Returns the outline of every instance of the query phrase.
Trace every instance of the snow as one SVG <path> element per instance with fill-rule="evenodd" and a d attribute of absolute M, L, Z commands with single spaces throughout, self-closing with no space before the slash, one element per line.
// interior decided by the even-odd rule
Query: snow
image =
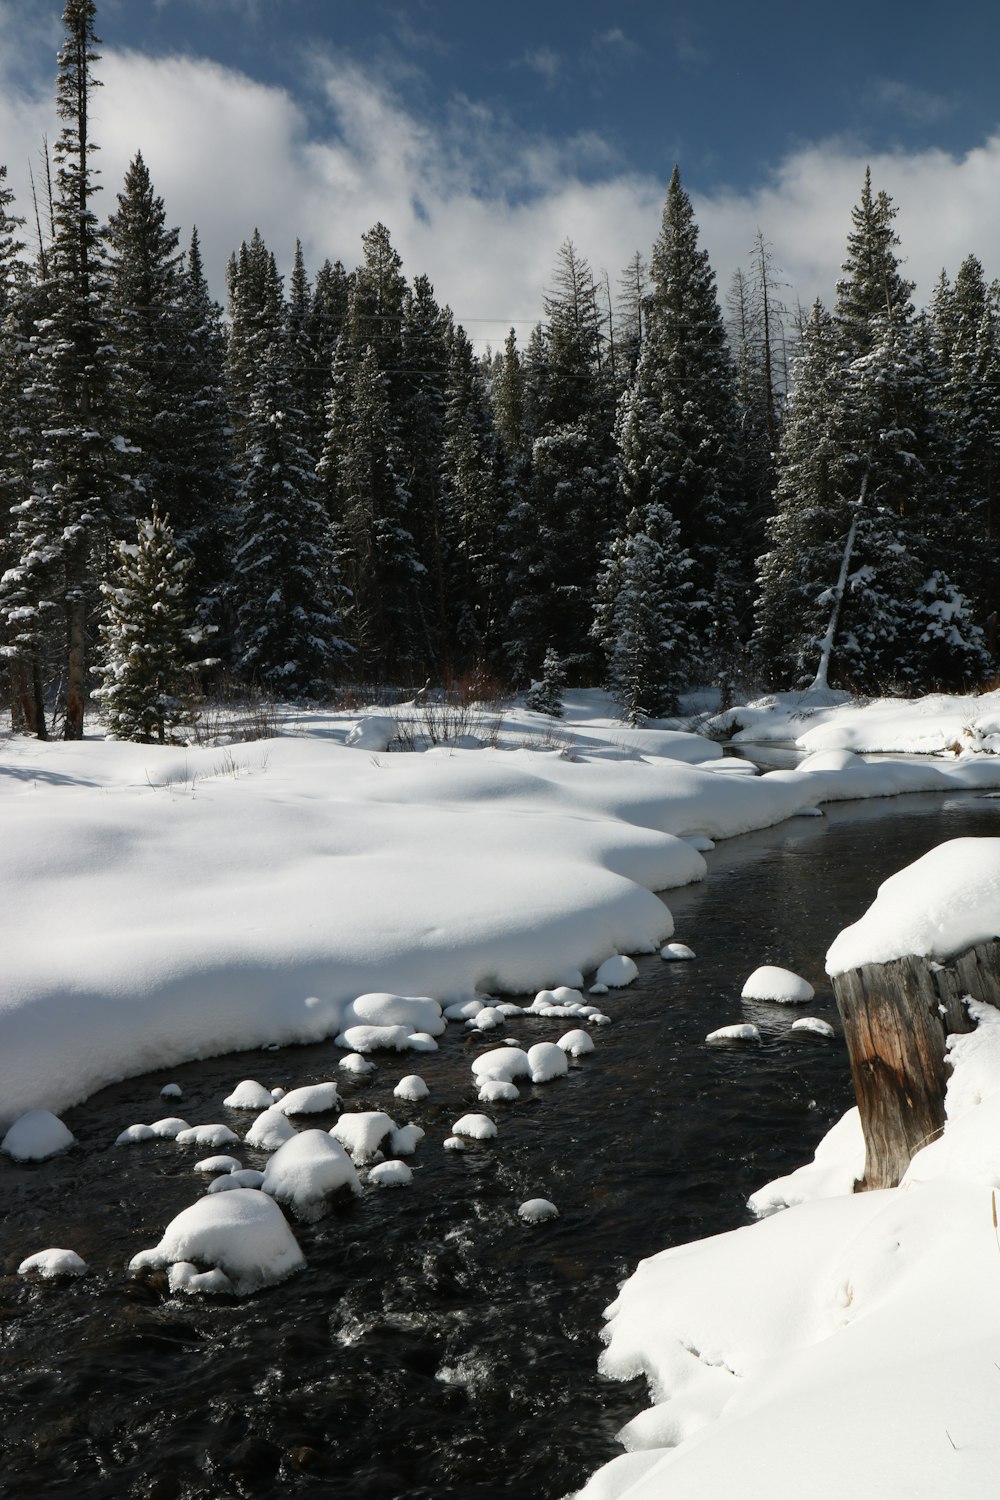
<path fill-rule="evenodd" d="M 400 1079 L 393 1090 L 394 1097 L 411 1102 L 416 1102 L 428 1097 L 430 1091 L 426 1083 L 419 1075 L 411 1074 Z"/>
<path fill-rule="evenodd" d="M 776 966 L 764 965 L 755 969 L 745 982 L 740 997 L 746 1000 L 769 1001 L 784 1004 L 795 1004 L 806 1003 L 814 998 L 814 989 L 810 983 L 793 972 Z"/>
<path fill-rule="evenodd" d="M 580 1029 L 574 1029 L 564 1034 L 558 1040 L 556 1045 L 570 1056 L 579 1057 L 595 1050 L 595 1044 L 590 1034 Z"/>
<path fill-rule="evenodd" d="M 245 1145 L 272 1152 L 296 1135 L 295 1127 L 280 1106 L 280 1102 L 274 1104 L 256 1117 L 245 1137 Z"/>
<path fill-rule="evenodd" d="M 830 1038 L 835 1035 L 834 1028 L 826 1021 L 821 1018 L 813 1017 L 802 1017 L 792 1023 L 791 1030 L 795 1032 L 810 1032 L 823 1037 Z"/>
<path fill-rule="evenodd" d="M 215 1173 L 231 1173 L 242 1169 L 242 1164 L 239 1159 L 229 1155 L 216 1155 L 195 1163 L 194 1171 L 210 1174 Z"/>
<path fill-rule="evenodd" d="M 568 1069 L 568 1059 L 565 1051 L 556 1043 L 540 1042 L 531 1046 L 527 1052 L 527 1060 L 530 1071 L 530 1081 L 535 1084 L 545 1083 L 567 1073 Z"/>
<path fill-rule="evenodd" d="M 482 1113 L 467 1113 L 452 1125 L 452 1136 L 477 1140 L 491 1139 L 497 1135 L 497 1127 L 494 1121 Z"/>
<path fill-rule="evenodd" d="M 369 1059 L 358 1053 L 349 1053 L 339 1060 L 338 1067 L 345 1072 L 357 1077 L 362 1077 L 372 1074 L 376 1069 L 376 1065 Z"/>
<path fill-rule="evenodd" d="M 866 964 L 883 963 L 910 953 L 943 961 L 981 942 L 1000 936 L 1000 838 L 970 838 L 947 841 L 882 883 L 871 906 L 861 919 L 840 933 L 827 953 L 826 970 L 832 976 Z"/>
<path fill-rule="evenodd" d="M 223 1101 L 227 1108 L 253 1110 L 258 1111 L 269 1108 L 274 1101 L 270 1091 L 257 1081 L 248 1079 L 241 1082 Z"/>
<path fill-rule="evenodd" d="M 339 1108 L 341 1103 L 337 1085 L 332 1080 L 300 1087 L 283 1094 L 271 1107 L 288 1116 L 330 1112 Z"/>
<path fill-rule="evenodd" d="M 138 1123 L 128 1127 L 119 1134 L 115 1141 L 116 1146 L 136 1143 L 157 1138 L 157 1133 L 148 1124 Z"/>
<path fill-rule="evenodd" d="M 329 1134 L 342 1145 L 356 1163 L 366 1162 L 377 1155 L 383 1143 L 398 1127 L 388 1114 L 380 1111 L 357 1111 L 343 1114 Z"/>
<path fill-rule="evenodd" d="M 238 1170 L 234 1169 L 226 1174 L 216 1177 L 208 1184 L 207 1192 L 212 1193 L 235 1190 L 241 1188 L 259 1189 L 263 1181 L 264 1172 L 249 1168 L 243 1168 Z"/>
<path fill-rule="evenodd" d="M 177 1264 L 202 1266 L 222 1273 L 206 1284 L 187 1289 L 233 1292 L 244 1296 L 282 1280 L 305 1265 L 305 1260 L 280 1208 L 261 1192 L 245 1189 L 202 1197 L 170 1221 L 158 1245 L 133 1257 L 129 1268 L 135 1271 L 165 1268 Z M 188 1282 L 196 1272 L 184 1271 L 181 1281 Z"/>
<path fill-rule="evenodd" d="M 425 1138 L 426 1132 L 421 1126 L 411 1123 L 393 1129 L 389 1136 L 390 1146 L 396 1156 L 405 1156 L 414 1154 L 420 1141 Z"/>
<path fill-rule="evenodd" d="M 187 1122 L 181 1118 L 172 1116 L 162 1118 L 152 1123 L 150 1128 L 154 1137 L 165 1139 L 175 1139 L 183 1132 L 190 1128 Z"/>
<path fill-rule="evenodd" d="M 278 1148 L 267 1163 L 261 1185 L 262 1192 L 289 1206 L 297 1216 L 311 1220 L 319 1218 L 326 1210 L 330 1196 L 346 1189 L 357 1195 L 361 1190 L 355 1167 L 343 1145 L 322 1130 L 310 1129 L 295 1135 Z"/>
<path fill-rule="evenodd" d="M 61 1276 L 77 1276 L 85 1274 L 89 1269 L 85 1261 L 75 1251 L 59 1248 L 49 1248 L 29 1256 L 20 1263 L 17 1269 L 20 1276 L 35 1273 L 46 1280 Z"/>
<path fill-rule="evenodd" d="M 192 1145 L 202 1149 L 211 1149 L 239 1143 L 239 1137 L 225 1125 L 220 1123 L 212 1123 L 189 1128 L 178 1132 L 175 1138 L 177 1144 L 183 1146 Z"/>
<path fill-rule="evenodd" d="M 722 1043 L 731 1041 L 742 1042 L 760 1042 L 760 1033 L 757 1027 L 750 1023 L 733 1023 L 716 1029 L 706 1035 L 705 1041 L 709 1043 Z"/>
<path fill-rule="evenodd" d="M 523 1202 L 518 1209 L 518 1216 L 526 1222 L 531 1223 L 543 1222 L 558 1216 L 558 1209 L 551 1201 L 544 1198 L 535 1198 Z"/>
<path fill-rule="evenodd" d="M 677 942 L 664 944 L 660 951 L 660 958 L 666 961 L 685 961 L 694 959 L 696 955 L 688 945 Z"/>
<path fill-rule="evenodd" d="M 368 1182 L 378 1187 L 385 1188 L 397 1188 L 411 1185 L 413 1181 L 413 1171 L 402 1161 L 386 1161 L 373 1166 L 368 1175 Z"/>
<path fill-rule="evenodd" d="M 0 1145 L 0 1149 L 16 1161 L 40 1161 L 61 1153 L 75 1144 L 73 1135 L 58 1117 L 48 1110 L 40 1108 L 25 1112 L 8 1129 Z"/>
<path fill-rule="evenodd" d="M 487 1078 L 483 1080 L 479 1086 L 477 1095 L 479 1102 L 486 1104 L 501 1102 L 513 1102 L 520 1098 L 520 1091 L 514 1083 L 498 1079 Z"/>
<path fill-rule="evenodd" d="M 595 978 L 595 984 L 615 988 L 627 986 L 638 976 L 638 969 L 633 960 L 625 955 L 613 955 L 603 962 L 598 969 Z"/>

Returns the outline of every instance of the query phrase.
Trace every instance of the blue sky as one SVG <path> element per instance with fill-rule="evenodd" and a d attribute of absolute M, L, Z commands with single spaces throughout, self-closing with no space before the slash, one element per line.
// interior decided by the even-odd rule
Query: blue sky
<path fill-rule="evenodd" d="M 613 284 L 635 250 L 649 253 L 670 168 L 678 160 L 724 293 L 734 266 L 744 263 L 759 225 L 786 273 L 789 300 L 830 296 L 866 162 L 900 208 L 898 224 L 919 295 L 928 295 L 937 272 L 975 251 L 991 275 L 1000 274 L 1000 113 L 993 5 L 962 0 L 948 9 L 843 0 L 834 8 L 785 3 L 618 3 L 504 0 L 98 0 L 102 90 L 94 110 L 106 191 L 117 189 L 128 158 L 141 147 L 172 219 L 187 233 L 196 220 L 218 288 L 226 254 L 258 225 L 284 265 L 298 234 L 313 267 L 327 254 L 354 265 L 361 231 L 380 218 L 388 225 L 410 275 L 424 270 L 477 338 L 498 338 L 509 321 L 527 334 L 560 244 L 568 237 Z M 54 134 L 50 99 L 62 0 L 0 0 L 0 155 L 20 196 L 42 133 Z"/>

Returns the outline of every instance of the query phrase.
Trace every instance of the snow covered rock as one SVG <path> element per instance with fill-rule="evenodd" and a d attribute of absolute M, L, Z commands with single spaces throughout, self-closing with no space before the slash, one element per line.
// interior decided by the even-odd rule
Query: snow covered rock
<path fill-rule="evenodd" d="M 296 1135 L 295 1128 L 278 1104 L 274 1104 L 256 1117 L 245 1137 L 245 1144 L 262 1150 L 274 1151 Z"/>
<path fill-rule="evenodd" d="M 634 961 L 626 955 L 613 955 L 601 964 L 595 975 L 595 984 L 608 986 L 610 988 L 618 988 L 626 986 L 633 982 L 638 975 L 638 969 Z M 592 985 L 591 993 L 596 992 Z"/>
<path fill-rule="evenodd" d="M 139 1143 L 157 1138 L 157 1134 L 149 1124 L 137 1123 L 128 1127 L 119 1134 L 114 1142 L 116 1146 Z"/>
<path fill-rule="evenodd" d="M 445 1138 L 443 1145 L 446 1150 L 458 1152 L 464 1152 L 467 1148 L 467 1142 L 460 1136 L 454 1134 Z"/>
<path fill-rule="evenodd" d="M 528 1054 L 520 1047 L 501 1046 L 480 1054 L 472 1061 L 472 1071 L 475 1078 L 480 1082 L 492 1079 L 511 1082 L 518 1078 L 530 1078 L 532 1069 Z"/>
<path fill-rule="evenodd" d="M 354 1164 L 342 1144 L 322 1130 L 312 1129 L 300 1133 L 280 1147 L 267 1163 L 261 1187 L 263 1193 L 289 1206 L 296 1215 L 307 1220 L 317 1220 L 326 1211 L 327 1201 L 332 1195 L 346 1189 L 357 1195 L 361 1189 Z"/>
<path fill-rule="evenodd" d="M 705 1039 L 708 1043 L 719 1043 L 731 1041 L 750 1042 L 760 1042 L 760 1031 L 755 1025 L 748 1023 L 738 1023 L 719 1028 L 708 1034 Z"/>
<path fill-rule="evenodd" d="M 414 1154 L 417 1146 L 426 1134 L 425 1130 L 416 1124 L 410 1123 L 393 1130 L 390 1135 L 390 1148 L 396 1156 L 406 1156 Z"/>
<path fill-rule="evenodd" d="M 558 1039 L 557 1046 L 570 1056 L 578 1057 L 594 1051 L 595 1044 L 590 1034 L 580 1029 L 575 1029 L 566 1033 Z"/>
<path fill-rule="evenodd" d="M 407 1025 L 363 1025 L 359 1024 L 348 1028 L 337 1036 L 335 1041 L 338 1046 L 363 1054 L 381 1050 L 404 1051 L 409 1049 L 414 1029 Z"/>
<path fill-rule="evenodd" d="M 230 1145 L 239 1144 L 239 1137 L 225 1125 L 220 1123 L 211 1123 L 188 1128 L 177 1133 L 175 1139 L 177 1144 L 181 1146 L 193 1145 L 201 1149 L 216 1149 Z"/>
<path fill-rule="evenodd" d="M 447 1029 L 440 1004 L 431 998 L 403 996 L 385 992 L 375 992 L 361 995 L 343 1008 L 340 1028 L 345 1031 L 356 1024 L 383 1027 L 404 1025 L 416 1032 L 426 1032 L 433 1036 L 440 1036 Z"/>
<path fill-rule="evenodd" d="M 424 1080 L 418 1075 L 406 1075 L 398 1082 L 393 1091 L 394 1097 L 411 1102 L 416 1102 L 428 1097 L 430 1091 Z"/>
<path fill-rule="evenodd" d="M 568 1059 L 566 1053 L 557 1043 L 540 1042 L 530 1047 L 527 1054 L 531 1082 L 535 1084 L 545 1083 L 568 1072 Z"/>
<path fill-rule="evenodd" d="M 167 1099 L 180 1099 L 182 1096 L 182 1091 L 179 1085 L 175 1083 L 169 1083 L 160 1088 L 160 1097 Z"/>
<path fill-rule="evenodd" d="M 690 947 L 682 943 L 672 942 L 663 946 L 660 951 L 660 958 L 666 961 L 683 961 L 695 959 L 696 955 Z"/>
<path fill-rule="evenodd" d="M 802 1017 L 793 1022 L 791 1031 L 810 1032 L 828 1038 L 834 1037 L 835 1033 L 834 1028 L 827 1022 L 821 1018 L 815 1017 Z"/>
<path fill-rule="evenodd" d="M 554 1203 L 544 1198 L 535 1198 L 523 1202 L 518 1209 L 518 1216 L 524 1221 L 530 1223 L 537 1223 L 546 1221 L 558 1216 L 558 1210 Z"/>
<path fill-rule="evenodd" d="M 380 1111 L 357 1111 L 342 1114 L 336 1126 L 330 1131 L 330 1135 L 343 1146 L 355 1163 L 363 1163 L 375 1157 L 384 1142 L 398 1127 L 388 1114 Z"/>
<path fill-rule="evenodd" d="M 494 1138 L 497 1134 L 497 1127 L 494 1121 L 484 1114 L 478 1113 L 467 1113 L 452 1125 L 452 1136 L 477 1140 L 484 1140 Z"/>
<path fill-rule="evenodd" d="M 426 1032 L 414 1032 L 409 1036 L 408 1046 L 409 1050 L 426 1053 L 438 1050 L 438 1043 L 432 1035 Z"/>
<path fill-rule="evenodd" d="M 190 1128 L 187 1122 L 179 1117 L 164 1117 L 152 1123 L 150 1127 L 155 1137 L 163 1139 L 176 1139 L 180 1133 Z"/>
<path fill-rule="evenodd" d="M 230 1284 L 225 1288 L 220 1284 L 201 1289 L 226 1290 L 244 1296 L 282 1280 L 305 1265 L 304 1258 L 279 1206 L 261 1193 L 247 1189 L 205 1196 L 170 1221 L 158 1245 L 133 1257 L 129 1269 L 136 1271 L 164 1268 L 180 1262 L 220 1271 Z"/>
<path fill-rule="evenodd" d="M 385 1188 L 397 1188 L 411 1185 L 413 1180 L 413 1171 L 402 1161 L 385 1161 L 374 1166 L 368 1174 L 368 1181 L 378 1187 Z"/>
<path fill-rule="evenodd" d="M 23 1260 L 18 1267 L 18 1275 L 25 1275 L 34 1273 L 43 1278 L 50 1279 L 62 1276 L 77 1276 L 85 1274 L 89 1268 L 86 1262 L 74 1251 L 60 1248 L 51 1248 L 36 1253 Z"/>
<path fill-rule="evenodd" d="M 247 1079 L 242 1081 L 222 1102 L 227 1108 L 259 1111 L 269 1108 L 273 1102 L 273 1097 L 269 1089 L 254 1080 Z"/>
<path fill-rule="evenodd" d="M 207 1192 L 212 1193 L 235 1190 L 240 1188 L 259 1189 L 263 1181 L 264 1172 L 249 1168 L 240 1168 L 214 1178 L 208 1185 Z"/>
<path fill-rule="evenodd" d="M 783 1004 L 796 1004 L 805 1003 L 814 998 L 814 989 L 810 983 L 793 972 L 776 966 L 765 965 L 757 968 L 749 977 L 742 988 L 741 997 L 746 1000 L 768 1001 Z"/>
<path fill-rule="evenodd" d="M 357 1077 L 362 1077 L 372 1074 L 376 1069 L 376 1065 L 367 1058 L 363 1057 L 360 1053 L 353 1052 L 348 1054 L 339 1061 L 338 1065 L 344 1072 Z"/>
<path fill-rule="evenodd" d="M 478 1098 L 480 1103 L 515 1102 L 520 1096 L 520 1092 L 516 1085 L 511 1082 L 499 1079 L 488 1078 L 481 1081 L 478 1090 Z"/>
<path fill-rule="evenodd" d="M 9 1128 L 0 1143 L 0 1150 L 16 1161 L 40 1161 L 61 1153 L 75 1144 L 75 1137 L 57 1116 L 47 1109 L 33 1109 L 22 1114 Z"/>
<path fill-rule="evenodd" d="M 272 1106 L 288 1116 L 330 1112 L 340 1108 L 341 1102 L 336 1083 L 332 1081 L 326 1081 L 319 1083 L 302 1086 L 286 1093 Z"/>
<path fill-rule="evenodd" d="M 230 1155 L 215 1155 L 196 1163 L 193 1170 L 207 1174 L 220 1173 L 231 1173 L 242 1169 L 242 1163 L 236 1158 Z"/>

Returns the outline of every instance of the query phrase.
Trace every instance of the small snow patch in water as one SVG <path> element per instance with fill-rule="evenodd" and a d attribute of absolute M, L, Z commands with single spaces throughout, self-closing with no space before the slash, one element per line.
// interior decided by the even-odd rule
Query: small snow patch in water
<path fill-rule="evenodd" d="M 718 1028 L 707 1035 L 705 1039 L 707 1043 L 718 1043 L 730 1041 L 753 1042 L 760 1042 L 760 1032 L 755 1025 L 748 1023 L 739 1023 Z"/>
<path fill-rule="evenodd" d="M 128 1127 L 119 1134 L 114 1143 L 117 1146 L 136 1143 L 157 1138 L 157 1133 L 149 1124 L 137 1123 Z"/>
<path fill-rule="evenodd" d="M 240 1188 L 251 1189 L 259 1189 L 263 1181 L 263 1172 L 249 1168 L 242 1168 L 223 1175 L 216 1177 L 208 1184 L 207 1192 L 213 1193 L 236 1190 Z"/>
<path fill-rule="evenodd" d="M 828 1038 L 835 1036 L 834 1028 L 823 1019 L 815 1017 L 802 1017 L 792 1023 L 791 1030 L 796 1031 L 810 1032 Z"/>
<path fill-rule="evenodd" d="M 186 1121 L 178 1117 L 165 1117 L 152 1123 L 150 1128 L 154 1136 L 163 1139 L 176 1139 L 180 1133 L 190 1128 Z"/>
<path fill-rule="evenodd" d="M 220 1173 L 231 1173 L 242 1169 L 242 1163 L 235 1157 L 228 1155 L 215 1155 L 196 1163 L 193 1170 L 207 1174 Z"/>
<path fill-rule="evenodd" d="M 351 1052 L 340 1060 L 338 1066 L 347 1073 L 356 1076 L 366 1076 L 376 1071 L 376 1066 L 373 1062 L 356 1052 Z"/>
<path fill-rule="evenodd" d="M 444 1149 L 459 1152 L 464 1152 L 467 1148 L 467 1143 L 462 1137 L 455 1135 L 450 1135 L 443 1141 Z"/>
<path fill-rule="evenodd" d="M 160 1088 L 160 1097 L 167 1099 L 180 1099 L 182 1096 L 182 1091 L 179 1085 L 175 1083 L 169 1083 Z"/>
<path fill-rule="evenodd" d="M 694 959 L 696 956 L 693 950 L 685 944 L 677 942 L 671 942 L 663 946 L 660 951 L 660 958 L 666 961 L 681 961 Z"/>
<path fill-rule="evenodd" d="M 220 1123 L 211 1123 L 188 1128 L 179 1132 L 175 1137 L 176 1143 L 181 1146 L 193 1145 L 201 1149 L 217 1149 L 228 1145 L 239 1144 L 239 1137 L 225 1125 Z"/>

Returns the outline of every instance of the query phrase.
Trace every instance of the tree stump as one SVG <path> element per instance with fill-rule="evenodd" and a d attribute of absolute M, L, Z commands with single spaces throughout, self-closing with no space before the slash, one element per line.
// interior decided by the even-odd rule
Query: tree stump
<path fill-rule="evenodd" d="M 1000 1007 L 1000 940 L 980 944 L 944 965 L 924 957 L 908 956 L 883 964 L 866 965 L 835 976 L 832 982 L 842 1020 L 866 1148 L 865 1173 L 855 1190 L 895 1187 L 900 1182 L 913 1155 L 942 1131 L 945 1120 L 944 1102 L 948 1073 L 944 1043 L 949 1034 L 973 1030 L 964 1001 L 969 997 Z"/>

